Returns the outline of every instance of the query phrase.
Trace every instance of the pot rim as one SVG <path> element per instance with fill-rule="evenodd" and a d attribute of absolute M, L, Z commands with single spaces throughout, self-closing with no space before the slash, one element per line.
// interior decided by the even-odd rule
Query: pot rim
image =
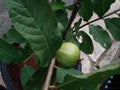
<path fill-rule="evenodd" d="M 7 68 L 8 64 L 3 62 L 0 62 L 0 67 L 1 73 L 3 80 L 3 81 L 5 85 L 8 90 L 17 90 L 17 89 L 13 83 L 12 82 L 11 78 L 9 74 L 9 72 Z"/>

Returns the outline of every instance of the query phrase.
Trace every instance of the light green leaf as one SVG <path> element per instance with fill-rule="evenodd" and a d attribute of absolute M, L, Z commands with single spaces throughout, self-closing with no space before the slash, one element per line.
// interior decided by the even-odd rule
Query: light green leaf
<path fill-rule="evenodd" d="M 67 75 L 64 82 L 60 84 L 61 83 L 57 84 L 57 88 L 64 90 L 100 90 L 98 89 L 97 89 L 99 84 L 101 84 L 112 75 L 116 74 L 120 74 L 120 60 L 118 60 L 118 61 L 111 64 L 107 66 L 101 68 L 88 74 L 83 74 L 76 77 L 70 76 L 72 75 Z"/>
<path fill-rule="evenodd" d="M 2 39 L 0 37 L 0 60 L 8 63 L 12 63 L 17 64 L 21 62 L 23 57 L 23 56 L 20 50 L 15 47 L 12 45 L 6 42 Z"/>
<path fill-rule="evenodd" d="M 64 27 L 59 21 L 57 25 L 58 30 L 62 33 L 64 33 Z"/>
<path fill-rule="evenodd" d="M 94 40 L 100 43 L 105 49 L 109 49 L 112 43 L 112 41 L 108 33 L 107 34 L 107 30 L 106 32 L 101 26 L 97 26 L 91 25 L 89 27 L 89 33 L 93 36 Z"/>
<path fill-rule="evenodd" d="M 47 0 L 5 0 L 9 10 L 10 16 L 12 20 L 13 24 L 15 28 L 30 44 L 32 49 L 35 53 L 40 59 L 41 65 L 43 66 L 47 66 L 52 58 L 53 58 L 57 50 L 60 46 L 62 42 L 62 37 L 61 33 L 57 30 L 57 23 L 55 17 L 55 15 L 53 13 Z"/>
<path fill-rule="evenodd" d="M 116 40 L 120 40 L 120 18 L 110 18 L 112 19 L 109 18 L 104 20 L 107 28 L 112 35 Z"/>
<path fill-rule="evenodd" d="M 28 81 L 32 76 L 35 72 L 35 71 L 31 66 L 25 65 L 22 69 L 20 78 L 21 78 L 22 87 L 23 86 L 25 86 L 26 85 Z"/>
<path fill-rule="evenodd" d="M 93 6 L 91 0 L 84 0 L 81 2 L 81 6 L 79 12 L 80 16 L 82 16 L 84 21 L 88 21 L 91 17 L 93 14 Z"/>
<path fill-rule="evenodd" d="M 63 82 L 66 75 L 70 75 L 74 77 L 75 77 L 82 74 L 80 71 L 72 68 L 68 69 L 62 68 L 58 68 L 57 71 L 57 82 L 62 83 Z"/>
<path fill-rule="evenodd" d="M 81 31 L 77 33 L 77 37 L 80 38 L 78 37 L 82 37 L 82 41 L 83 42 L 79 43 L 79 47 L 81 51 L 82 50 L 84 53 L 88 54 L 91 54 L 92 53 L 94 48 L 93 45 L 92 41 L 88 34 L 83 31 Z"/>
<path fill-rule="evenodd" d="M 102 17 L 110 8 L 111 4 L 115 2 L 115 0 L 92 0 L 93 2 L 94 10 L 96 14 L 100 17 Z"/>

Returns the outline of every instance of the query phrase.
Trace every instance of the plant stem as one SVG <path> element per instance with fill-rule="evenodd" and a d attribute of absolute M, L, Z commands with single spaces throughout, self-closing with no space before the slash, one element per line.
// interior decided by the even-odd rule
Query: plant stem
<path fill-rule="evenodd" d="M 55 63 L 55 58 L 53 58 L 49 67 L 48 73 L 44 84 L 42 90 L 48 90 L 50 82 L 52 75 Z"/>
<path fill-rule="evenodd" d="M 97 18 L 86 23 L 79 27 L 79 29 L 83 28 L 85 26 L 89 25 L 89 24 L 102 19 L 111 15 L 116 13 L 116 12 L 120 11 L 120 8 L 112 12 L 107 14 L 102 17 Z"/>
<path fill-rule="evenodd" d="M 64 34 L 64 40 L 66 38 L 67 30 L 69 30 L 71 26 L 71 25 L 75 18 L 80 7 L 81 0 L 75 0 L 74 3 L 74 7 L 70 17 L 66 26 Z"/>

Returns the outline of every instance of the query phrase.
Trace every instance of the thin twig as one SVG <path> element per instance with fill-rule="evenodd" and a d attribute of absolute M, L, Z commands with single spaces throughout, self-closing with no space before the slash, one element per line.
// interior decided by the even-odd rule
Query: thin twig
<path fill-rule="evenodd" d="M 74 3 L 74 7 L 70 17 L 66 26 L 64 34 L 64 40 L 65 38 L 67 33 L 67 29 L 68 31 L 69 29 L 71 26 L 71 25 L 75 18 L 80 7 L 81 0 L 75 0 Z"/>
<path fill-rule="evenodd" d="M 88 22 L 79 27 L 79 29 L 83 28 L 85 26 L 89 25 L 89 24 L 102 19 L 111 15 L 116 13 L 116 12 L 120 11 L 120 8 L 112 12 L 107 14 L 100 18 L 100 17 Z"/>
<path fill-rule="evenodd" d="M 49 67 L 48 73 L 44 84 L 42 90 L 48 90 L 50 82 L 52 75 L 55 63 L 55 58 L 53 58 Z"/>

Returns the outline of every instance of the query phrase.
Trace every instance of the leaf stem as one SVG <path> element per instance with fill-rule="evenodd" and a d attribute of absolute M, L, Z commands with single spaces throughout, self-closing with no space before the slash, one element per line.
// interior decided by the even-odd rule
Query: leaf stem
<path fill-rule="evenodd" d="M 70 17 L 67 24 L 65 28 L 64 36 L 64 40 L 66 37 L 67 31 L 70 29 L 71 25 L 75 18 L 80 7 L 81 0 L 75 0 L 74 3 L 74 7 Z"/>
<path fill-rule="evenodd" d="M 32 54 L 22 63 L 26 63 L 34 54 Z"/>
<path fill-rule="evenodd" d="M 42 90 L 48 90 L 50 82 L 52 75 L 55 63 L 55 58 L 53 58 L 49 67 L 48 73 L 44 84 Z"/>
<path fill-rule="evenodd" d="M 89 24 L 102 19 L 111 15 L 118 12 L 119 10 L 120 12 L 120 8 L 112 12 L 107 14 L 102 17 L 97 18 L 86 23 L 79 27 L 79 29 L 83 28 L 85 26 L 89 25 Z"/>

